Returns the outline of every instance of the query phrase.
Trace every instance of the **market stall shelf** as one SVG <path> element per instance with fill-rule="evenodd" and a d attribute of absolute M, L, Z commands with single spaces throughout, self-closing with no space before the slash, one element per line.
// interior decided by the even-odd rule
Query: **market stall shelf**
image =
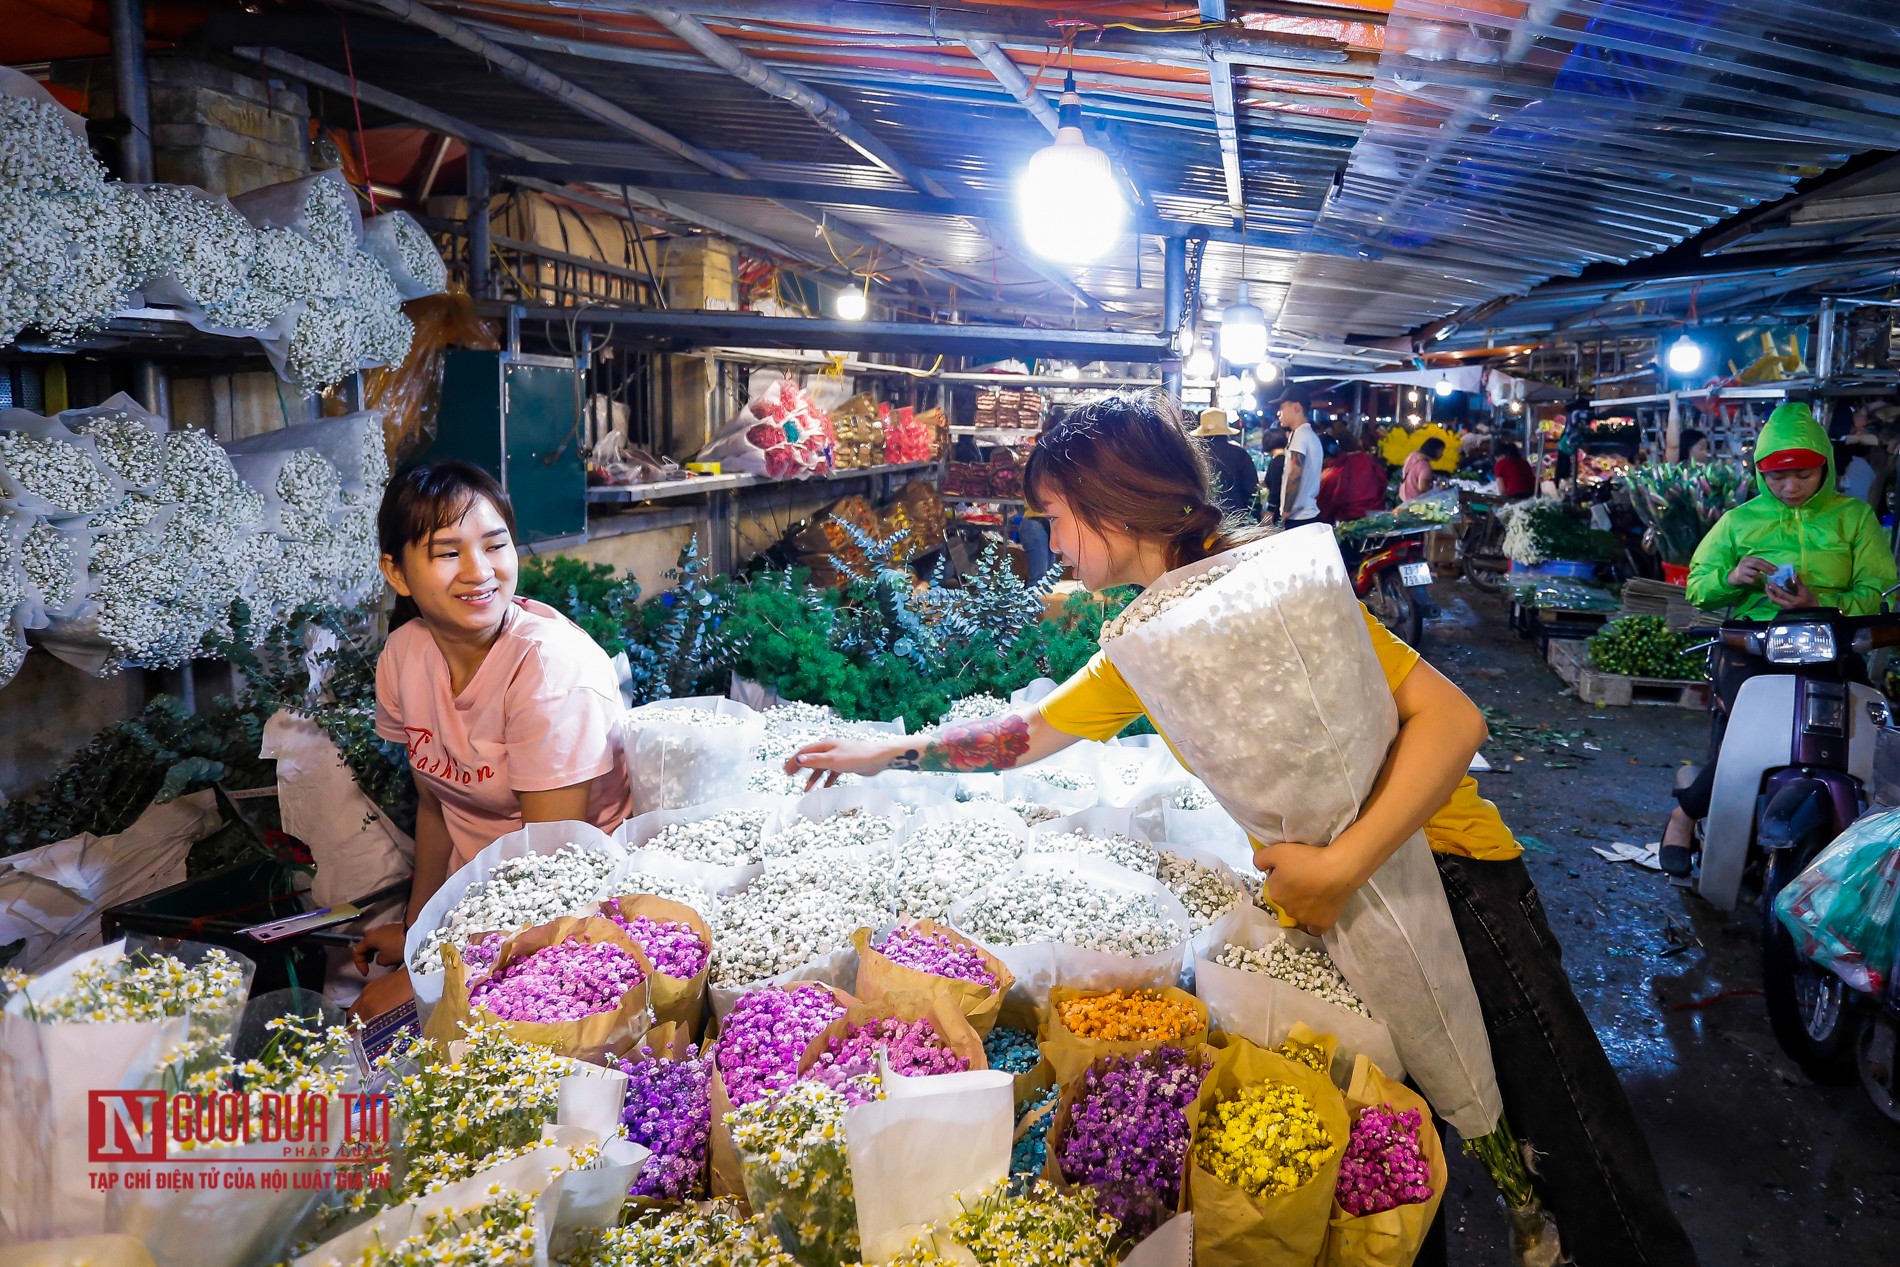
<path fill-rule="evenodd" d="M 1547 662 L 1584 702 L 1599 706 L 1659 705 L 1706 710 L 1709 702 L 1708 683 L 1608 674 L 1592 667 L 1585 644 L 1575 639 L 1554 639 L 1548 642 Z"/>

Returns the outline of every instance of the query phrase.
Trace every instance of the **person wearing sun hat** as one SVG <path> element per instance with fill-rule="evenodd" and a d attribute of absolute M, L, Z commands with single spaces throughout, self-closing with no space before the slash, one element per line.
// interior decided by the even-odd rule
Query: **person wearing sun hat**
<path fill-rule="evenodd" d="M 1225 410 L 1211 408 L 1201 412 L 1196 429 L 1190 433 L 1206 457 L 1214 478 L 1212 501 L 1226 517 L 1239 516 L 1248 520 L 1258 520 L 1259 475 L 1249 452 L 1232 438 L 1236 433 Z"/>
<path fill-rule="evenodd" d="M 1805 402 L 1778 405 L 1760 431 L 1755 450 L 1757 496 L 1722 515 L 1695 550 L 1685 594 L 1698 608 L 1727 612 L 1730 619 L 1768 622 L 1793 609 L 1832 608 L 1850 616 L 1877 614 L 1885 592 L 1896 584 L 1896 568 L 1887 537 L 1870 505 L 1836 491 L 1832 443 Z M 1728 708 L 1743 682 L 1769 667 L 1760 658 L 1718 647 L 1710 675 L 1719 704 L 1712 712 L 1713 733 L 1709 759 L 1695 781 L 1677 791 L 1678 807 L 1672 814 L 1662 840 L 1661 860 L 1668 871 L 1687 873 L 1694 820 L 1707 816 Z"/>

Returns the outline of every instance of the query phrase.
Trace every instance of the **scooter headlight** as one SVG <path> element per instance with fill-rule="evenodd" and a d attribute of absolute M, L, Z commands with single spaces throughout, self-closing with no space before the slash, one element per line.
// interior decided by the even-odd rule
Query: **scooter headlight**
<path fill-rule="evenodd" d="M 1786 664 L 1811 664 L 1831 662 L 1837 658 L 1836 640 L 1831 626 L 1819 623 L 1796 623 L 1771 626 L 1767 633 L 1766 656 L 1771 663 Z"/>

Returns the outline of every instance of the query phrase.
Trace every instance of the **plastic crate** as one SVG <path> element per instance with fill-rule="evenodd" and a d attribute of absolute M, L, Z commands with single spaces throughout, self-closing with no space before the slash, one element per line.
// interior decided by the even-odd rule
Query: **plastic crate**
<path fill-rule="evenodd" d="M 256 995 L 293 986 L 320 991 L 325 981 L 327 949 L 351 944 L 358 938 L 351 925 L 337 925 L 262 944 L 243 933 L 245 928 L 315 909 L 307 895 L 290 889 L 288 872 L 270 860 L 237 863 L 131 901 L 107 908 L 100 915 L 105 940 L 111 942 L 126 933 L 141 933 L 162 938 L 184 939 L 224 947 L 253 961 L 258 966 L 251 991 Z M 393 891 L 388 889 L 357 902 L 362 906 Z"/>
<path fill-rule="evenodd" d="M 1512 572 L 1585 580 L 1594 579 L 1600 564 L 1584 561 L 1553 560 L 1528 567 L 1513 560 L 1510 566 Z"/>

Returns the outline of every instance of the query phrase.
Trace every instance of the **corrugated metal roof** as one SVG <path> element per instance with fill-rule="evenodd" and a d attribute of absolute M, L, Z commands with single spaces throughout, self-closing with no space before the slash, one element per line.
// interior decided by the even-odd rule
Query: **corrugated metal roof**
<path fill-rule="evenodd" d="M 954 193 L 1000 202 L 1047 133 L 962 41 L 965 27 L 997 28 L 996 44 L 1047 98 L 1072 62 L 1092 125 L 1109 137 L 1157 216 L 1223 228 L 1231 221 L 1209 73 L 1231 77 L 1248 229 L 1245 275 L 1285 336 L 1337 341 L 1355 333 L 1384 338 L 1596 264 L 1655 254 L 1864 150 L 1894 147 L 1900 121 L 1900 5 L 1887 0 L 1393 0 L 1303 3 L 1292 16 L 1249 11 L 1234 25 L 1203 29 L 1164 0 L 877 2 L 690 0 L 680 6 L 750 58 L 823 92 L 869 134 Z M 794 106 L 726 73 L 627 0 L 431 0 L 435 8 L 757 178 L 862 190 L 906 191 L 909 186 Z M 1160 239 L 1130 237 L 1103 262 L 1067 273 L 1108 310 L 1078 318 L 1074 301 L 1013 250 L 1009 225 L 820 200 L 822 210 L 871 245 L 849 259 L 900 279 L 914 278 L 906 258 L 950 269 L 961 298 L 1013 304 L 1029 320 L 1154 329 L 1162 311 Z M 355 76 L 573 160 L 660 173 L 693 174 L 692 166 L 495 73 L 481 58 L 345 0 Z M 347 63 L 335 11 L 292 0 L 286 8 L 226 22 L 248 44 L 273 44 L 341 71 Z M 670 193 L 666 201 L 825 258 L 809 217 L 795 206 L 737 193 Z M 1209 245 L 1202 272 L 1204 307 L 1229 304 L 1243 270 L 1238 244 Z M 1229 64 L 1206 54 L 1248 30 L 1305 42 L 1279 59 L 1256 50 Z M 1764 225 L 1758 245 L 1817 244 L 1790 224 Z M 1832 282 L 1862 284 L 1882 266 L 1879 259 L 1843 265 Z M 1723 283 L 1708 294 L 1745 305 L 1768 291 Z M 1514 329 L 1544 320 L 1537 300 L 1506 308 Z M 945 280 L 930 275 L 923 287 L 941 297 Z"/>
<path fill-rule="evenodd" d="M 1282 320 L 1294 331 L 1395 335 L 1478 302 L 1602 261 L 1627 261 L 1660 251 L 1745 207 L 1783 196 L 1799 179 L 1864 150 L 1893 147 L 1900 118 L 1900 9 L 1886 0 L 1828 5 L 1727 0 L 1396 0 L 1387 25 L 1369 129 L 1356 147 L 1342 188 L 1320 219 L 1321 229 L 1365 243 L 1378 257 L 1366 265 L 1308 257 Z"/>

